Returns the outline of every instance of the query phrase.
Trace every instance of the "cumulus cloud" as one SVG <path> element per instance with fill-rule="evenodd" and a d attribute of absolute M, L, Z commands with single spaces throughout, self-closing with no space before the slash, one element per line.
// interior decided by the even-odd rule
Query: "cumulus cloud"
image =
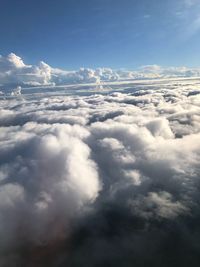
<path fill-rule="evenodd" d="M 74 83 L 100 83 L 100 79 L 101 80 L 113 81 L 119 78 L 118 74 L 112 70 L 108 68 L 100 68 L 95 70 L 87 68 L 81 68 L 77 71 L 67 71 L 55 68 L 53 68 L 41 60 L 38 65 L 26 65 L 21 57 L 17 56 L 13 52 L 6 57 L 0 56 L 0 81 L 1 85 L 5 87 L 12 86 L 24 86 L 55 85 L 60 85 Z"/>
<path fill-rule="evenodd" d="M 118 81 L 128 81 L 138 79 L 151 79 L 175 77 L 196 77 L 200 75 L 200 71 L 198 68 L 176 67 L 163 67 L 156 65 L 150 65 L 144 66 L 134 71 L 124 70 L 115 70 L 108 68 L 96 68 L 98 69 L 80 68 L 79 70 L 69 71 L 51 67 L 46 63 L 42 61 L 37 65 L 28 65 L 24 62 L 22 58 L 12 53 L 7 56 L 0 56 L 0 89 L 4 92 L 10 89 L 16 88 L 18 86 L 24 87 L 51 86 L 55 86 L 71 84 L 83 84 L 92 83 L 97 85 L 101 90 L 104 83 L 112 83 Z"/>
<path fill-rule="evenodd" d="M 109 94 L 59 95 L 59 90 L 55 96 L 47 92 L 43 95 L 26 95 L 22 98 L 1 98 L 0 131 L 0 266 L 6 266 L 124 266 L 169 266 L 187 266 L 190 262 L 194 267 L 199 265 L 199 220 L 200 216 L 199 209 L 200 203 L 199 192 L 200 132 L 200 98 L 198 80 L 171 80 L 159 83 L 150 82 L 146 86 L 130 88 L 117 92 L 110 92 Z M 89 79 L 97 74 L 91 70 L 81 70 L 79 74 Z M 19 69 L 24 67 L 20 58 L 12 58 Z"/>
<path fill-rule="evenodd" d="M 39 66 L 26 65 L 20 57 L 15 55 L 13 52 L 6 57 L 1 56 L 0 59 L 0 80 L 2 85 L 22 85 L 27 84 L 31 85 L 48 84 L 50 80 L 50 69 L 51 69 L 48 65 L 43 62 L 40 62 Z"/>

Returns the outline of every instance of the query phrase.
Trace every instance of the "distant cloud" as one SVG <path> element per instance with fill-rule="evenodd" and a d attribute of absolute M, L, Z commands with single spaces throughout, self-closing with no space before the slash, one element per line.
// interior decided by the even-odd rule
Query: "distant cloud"
<path fill-rule="evenodd" d="M 51 84 L 51 70 L 50 66 L 41 61 L 38 66 L 26 65 L 21 58 L 12 53 L 5 57 L 0 56 L 0 78 L 1 84 L 6 85 L 12 84 L 19 85 L 37 85 L 44 84 L 42 85 Z"/>
<path fill-rule="evenodd" d="M 199 16 L 194 19 L 193 20 L 189 26 L 188 25 L 187 32 L 186 31 L 187 38 L 188 38 L 194 35 L 198 32 L 200 31 L 200 16 Z"/>
<path fill-rule="evenodd" d="M 151 18 L 151 15 L 150 14 L 146 14 L 142 17 L 145 19 L 147 19 Z"/>
<path fill-rule="evenodd" d="M 198 33 L 200 29 L 200 18 L 199 14 L 200 8 L 200 2 L 197 0 L 187 0 L 183 1 L 180 1 L 180 3 L 179 7 L 176 11 L 176 16 L 179 20 L 177 25 L 179 26 L 177 27 L 178 33 L 178 40 L 184 42 L 182 41 L 187 41 L 191 39 L 194 35 Z"/>
<path fill-rule="evenodd" d="M 6 57 L 0 56 L 0 77 L 1 91 L 5 86 L 5 88 L 10 87 L 12 88 L 18 86 L 26 87 L 29 86 L 40 86 L 73 84 L 84 83 L 92 83 L 101 84 L 101 82 L 110 82 L 124 80 L 149 78 L 178 77 L 191 77 L 200 75 L 200 69 L 196 68 L 176 67 L 163 67 L 156 65 L 152 65 L 144 66 L 139 69 L 134 71 L 122 70 L 113 70 L 109 68 L 96 68 L 98 69 L 81 68 L 75 71 L 70 71 L 62 70 L 57 68 L 53 68 L 41 60 L 38 65 L 26 65 L 20 57 L 12 53 Z M 192 31 L 196 31 L 199 27 L 198 28 L 199 21 L 196 21 L 195 26 Z"/>
<path fill-rule="evenodd" d="M 184 4 L 188 7 L 191 7 L 197 4 L 199 4 L 199 1 L 197 0 L 184 0 Z"/>

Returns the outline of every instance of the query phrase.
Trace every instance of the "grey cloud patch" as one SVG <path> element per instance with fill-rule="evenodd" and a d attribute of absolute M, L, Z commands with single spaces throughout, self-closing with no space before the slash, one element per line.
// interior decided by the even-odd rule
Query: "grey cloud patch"
<path fill-rule="evenodd" d="M 87 96 L 52 96 L 47 93 L 45 97 L 24 96 L 24 98 L 17 98 L 0 99 L 2 109 L 0 117 L 0 266 L 76 266 L 189 266 L 199 266 L 200 206 L 199 190 L 200 160 L 200 94 L 196 93 L 198 89 L 198 81 L 179 81 L 157 85 L 155 90 L 151 89 L 125 92 L 113 92 L 109 94 L 91 94 Z M 16 58 L 18 67 L 23 67 L 21 60 Z"/>

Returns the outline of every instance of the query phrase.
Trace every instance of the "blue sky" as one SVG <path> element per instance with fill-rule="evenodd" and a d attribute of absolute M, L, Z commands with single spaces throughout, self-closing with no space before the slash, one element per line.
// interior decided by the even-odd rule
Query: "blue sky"
<path fill-rule="evenodd" d="M 42 60 L 55 67 L 60 67 L 68 69 L 76 69 L 80 67 L 102 67 L 123 68 L 132 69 L 143 65 L 156 64 L 164 66 L 178 66 L 185 65 L 193 67 L 199 66 L 200 58 L 199 48 L 200 40 L 200 5 L 198 0 L 81 0 L 19 0 L 1 0 L 0 17 L 0 54 L 5 55 L 11 52 L 15 53 L 23 58 L 25 62 L 34 64 Z"/>

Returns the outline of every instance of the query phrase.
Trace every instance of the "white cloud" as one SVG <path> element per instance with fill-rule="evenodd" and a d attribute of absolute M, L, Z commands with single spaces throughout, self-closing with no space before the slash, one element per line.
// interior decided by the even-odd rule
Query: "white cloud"
<path fill-rule="evenodd" d="M 93 83 L 99 85 L 99 89 L 101 89 L 101 85 L 105 82 L 114 82 L 123 80 L 163 78 L 172 77 L 192 77 L 200 75 L 200 69 L 196 68 L 178 67 L 163 67 L 156 65 L 150 65 L 144 66 L 135 71 L 121 70 L 113 70 L 109 68 L 96 68 L 98 69 L 81 68 L 76 71 L 67 71 L 51 67 L 49 65 L 42 61 L 37 65 L 26 65 L 21 58 L 13 53 L 11 53 L 6 57 L 0 56 L 0 79 L 1 89 L 9 88 L 13 89 L 15 87 L 20 86 L 24 87 L 33 86 L 48 86 L 71 84 Z M 192 32 L 198 30 L 198 26 L 199 24 L 197 19 L 190 28 Z"/>
<path fill-rule="evenodd" d="M 179 247 L 185 246 L 190 252 L 195 262 L 196 256 L 193 244 L 198 244 L 199 223 L 199 205 L 200 117 L 199 80 L 176 80 L 149 81 L 138 91 L 135 85 L 133 90 L 105 94 L 71 95 L 59 95 L 59 90 L 54 97 L 48 91 L 43 95 L 24 96 L 24 98 L 0 98 L 1 111 L 0 116 L 0 249 L 1 258 L 0 265 L 6 264 L 12 267 L 18 265 L 38 264 L 46 266 L 50 258 L 52 267 L 61 261 L 64 266 L 94 266 L 101 263 L 106 266 L 111 262 L 119 266 L 115 261 L 118 254 L 129 267 L 133 261 L 145 267 L 143 260 L 155 266 L 161 266 L 156 262 L 158 253 L 163 257 L 178 255 L 177 261 L 182 262 L 187 255 L 179 256 L 178 252 L 179 246 L 170 248 L 166 254 L 165 246 L 174 241 L 174 235 L 183 236 Z M 81 70 L 79 74 L 88 79 L 93 79 L 97 74 L 91 70 Z M 45 253 L 36 257 L 34 252 L 45 249 Z M 44 64 L 40 69 L 44 68 L 47 80 L 48 67 Z M 89 253 L 91 257 L 84 257 Z"/>
<path fill-rule="evenodd" d="M 51 80 L 51 70 L 50 66 L 49 66 L 43 62 L 40 62 L 39 66 L 26 65 L 21 58 L 12 53 L 5 57 L 1 56 L 0 59 L 0 80 L 1 84 L 5 86 L 10 84 L 13 85 L 23 85 L 28 84 L 32 85 L 49 84 L 51 83 L 50 78 Z"/>

